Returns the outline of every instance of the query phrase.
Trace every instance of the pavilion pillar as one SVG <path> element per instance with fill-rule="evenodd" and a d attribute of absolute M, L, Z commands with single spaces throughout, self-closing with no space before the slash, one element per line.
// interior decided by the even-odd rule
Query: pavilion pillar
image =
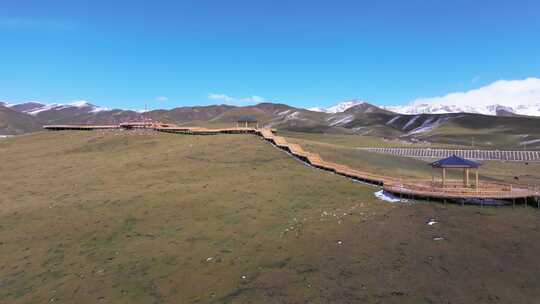
<path fill-rule="evenodd" d="M 469 186 L 469 170 L 468 168 L 464 168 L 464 172 L 463 172 L 464 174 L 463 179 L 464 177 L 463 182 L 464 186 L 467 187 Z"/>
<path fill-rule="evenodd" d="M 445 187 L 446 181 L 446 168 L 442 168 L 442 186 Z"/>
<path fill-rule="evenodd" d="M 479 180 L 478 169 L 476 169 L 475 172 L 476 177 L 476 181 L 475 188 L 476 186 L 476 191 L 478 191 L 479 185 Z"/>
<path fill-rule="evenodd" d="M 248 126 L 248 122 L 246 120 L 245 124 L 245 128 L 249 127 Z"/>

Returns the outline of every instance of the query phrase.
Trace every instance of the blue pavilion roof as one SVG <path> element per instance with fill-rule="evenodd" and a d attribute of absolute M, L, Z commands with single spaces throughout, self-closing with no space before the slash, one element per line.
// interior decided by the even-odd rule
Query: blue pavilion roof
<path fill-rule="evenodd" d="M 451 156 L 431 163 L 431 166 L 435 168 L 477 168 L 481 166 L 481 164 L 474 161 L 468 160 L 455 155 Z"/>
<path fill-rule="evenodd" d="M 245 116 L 241 116 L 236 120 L 239 122 L 257 122 L 257 118 L 255 116 L 251 115 L 243 115 Z"/>

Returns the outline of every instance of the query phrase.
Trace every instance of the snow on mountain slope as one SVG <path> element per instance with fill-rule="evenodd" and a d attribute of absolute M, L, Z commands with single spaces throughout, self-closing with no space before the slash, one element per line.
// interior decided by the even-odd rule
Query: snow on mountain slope
<path fill-rule="evenodd" d="M 354 115 L 349 115 L 351 114 L 347 115 L 331 116 L 328 120 L 330 126 L 341 126 L 345 125 L 350 122 L 354 120 Z"/>
<path fill-rule="evenodd" d="M 81 113 L 96 113 L 107 109 L 102 107 L 96 106 L 88 102 L 84 101 L 78 101 L 67 104 L 60 104 L 56 103 L 50 104 L 44 104 L 33 101 L 17 104 L 13 104 L 7 105 L 12 109 L 24 113 L 32 115 L 36 115 L 43 112 L 52 110 L 53 111 L 57 111 L 69 109 L 72 110 L 76 110 Z"/>
<path fill-rule="evenodd" d="M 45 106 L 44 104 L 38 102 L 31 101 L 27 102 L 18 104 L 11 104 L 7 106 L 16 111 L 26 113 L 36 110 Z"/>
<path fill-rule="evenodd" d="M 407 129 L 416 122 L 417 119 L 421 117 L 420 115 L 415 115 L 417 116 L 414 116 L 404 125 L 403 130 L 406 130 Z"/>
<path fill-rule="evenodd" d="M 307 110 L 315 112 L 326 112 L 326 109 L 325 108 L 317 107 L 313 107 L 311 108 L 307 108 Z"/>
<path fill-rule="evenodd" d="M 528 78 L 523 80 L 515 80 L 509 81 L 503 80 L 497 81 L 480 88 L 464 92 L 451 93 L 441 97 L 425 98 L 420 98 L 405 106 L 383 107 L 385 109 L 399 113 L 406 114 L 436 114 L 457 113 L 462 112 L 489 115 L 506 115 L 511 114 L 533 116 L 540 116 L 540 78 Z"/>
<path fill-rule="evenodd" d="M 496 104 L 484 106 L 470 106 L 466 105 L 462 106 L 454 105 L 428 104 L 418 104 L 406 106 L 382 107 L 385 109 L 402 114 L 437 114 L 460 113 L 471 113 L 496 116 L 504 112 L 517 115 L 540 116 L 540 101 L 538 104 L 510 106 L 506 105 L 500 105 Z"/>
<path fill-rule="evenodd" d="M 449 120 L 449 118 L 447 117 L 431 117 L 425 121 L 419 126 L 414 129 L 409 131 L 406 135 L 408 135 L 408 136 L 427 132 L 435 129 L 441 125 L 445 122 Z"/>
<path fill-rule="evenodd" d="M 309 108 L 308 110 L 312 111 L 330 113 L 334 114 L 343 112 L 350 108 L 355 106 L 358 105 L 366 103 L 367 102 L 362 100 L 356 99 L 339 103 L 336 105 L 326 108 L 314 107 L 316 108 Z"/>

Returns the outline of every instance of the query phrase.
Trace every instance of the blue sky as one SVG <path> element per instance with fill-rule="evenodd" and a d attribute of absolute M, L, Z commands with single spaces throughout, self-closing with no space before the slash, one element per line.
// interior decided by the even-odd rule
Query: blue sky
<path fill-rule="evenodd" d="M 404 104 L 420 97 L 438 96 L 479 87 L 501 79 L 509 80 L 540 76 L 540 1 L 445 1 L 433 0 L 385 1 L 280 1 L 132 1 L 43 1 L 1 0 L 0 5 L 0 100 L 15 102 L 34 100 L 46 102 L 69 102 L 75 100 L 87 100 L 101 106 L 140 109 L 147 103 L 150 109 L 226 102 L 243 104 L 266 100 L 303 107 L 326 106 L 352 98 L 365 99 L 380 105 Z"/>

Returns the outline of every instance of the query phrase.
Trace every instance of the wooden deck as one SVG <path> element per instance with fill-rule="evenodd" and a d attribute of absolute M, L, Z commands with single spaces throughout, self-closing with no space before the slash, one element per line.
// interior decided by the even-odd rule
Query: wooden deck
<path fill-rule="evenodd" d="M 384 190 L 394 194 L 412 196 L 419 198 L 444 199 L 465 199 L 469 198 L 480 199 L 499 199 L 503 200 L 520 199 L 540 199 L 540 189 L 529 189 L 522 186 L 514 186 L 509 184 L 491 183 L 482 182 L 476 187 L 466 188 L 457 183 L 450 182 L 443 187 L 430 181 L 404 180 L 393 177 L 379 175 L 353 168 L 346 165 L 334 163 L 323 160 L 319 154 L 306 151 L 298 144 L 290 143 L 283 137 L 276 135 L 276 130 L 265 128 L 233 128 L 211 129 L 196 127 L 185 127 L 161 124 L 154 124 L 150 126 L 144 124 L 144 128 L 151 128 L 156 131 L 170 133 L 192 135 L 244 134 L 251 134 L 259 136 L 279 148 L 286 151 L 296 158 L 313 167 L 332 172 L 354 180 L 381 186 Z M 122 127 L 118 126 L 44 126 L 49 130 L 83 130 L 106 129 L 117 129 Z M 134 128 L 141 127 L 142 123 Z"/>
<path fill-rule="evenodd" d="M 524 187 L 500 183 L 484 182 L 479 183 L 478 187 L 463 187 L 463 181 L 447 182 L 444 187 L 439 183 L 433 183 L 430 181 L 416 181 L 407 180 L 388 182 L 382 187 L 387 191 L 397 195 L 402 195 L 423 198 L 446 199 L 498 199 L 503 200 L 520 199 L 540 197 L 540 192 Z"/>

